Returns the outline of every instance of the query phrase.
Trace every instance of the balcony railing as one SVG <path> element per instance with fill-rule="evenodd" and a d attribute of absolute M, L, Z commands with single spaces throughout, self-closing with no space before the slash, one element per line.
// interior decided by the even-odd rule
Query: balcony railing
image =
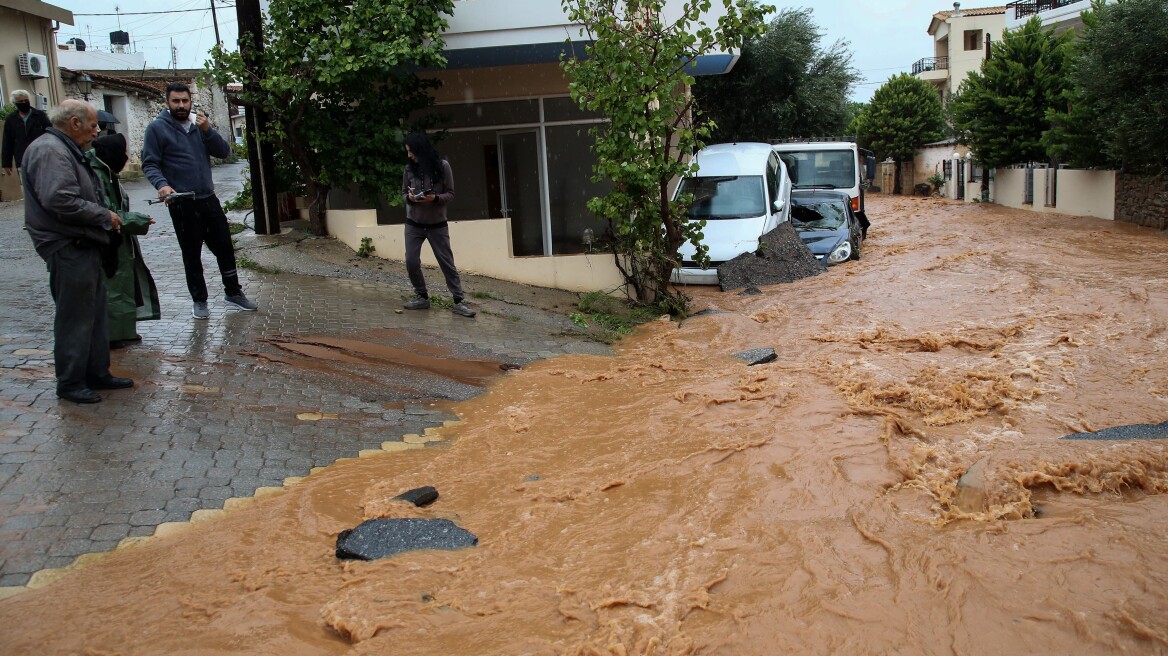
<path fill-rule="evenodd" d="M 912 74 L 915 75 L 925 72 L 941 70 L 947 70 L 949 67 L 949 57 L 931 57 L 929 58 L 923 58 L 914 63 L 912 69 Z"/>
<path fill-rule="evenodd" d="M 1041 12 L 1059 8 L 1073 4 L 1081 0 L 1016 0 L 1018 1 L 1008 3 L 1007 8 L 1014 8 L 1014 20 L 1020 20 L 1028 16 L 1034 15 Z"/>

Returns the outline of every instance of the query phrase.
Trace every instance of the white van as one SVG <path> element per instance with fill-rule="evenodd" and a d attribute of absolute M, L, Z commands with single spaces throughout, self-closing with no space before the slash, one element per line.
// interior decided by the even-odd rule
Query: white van
<path fill-rule="evenodd" d="M 875 174 L 875 158 L 870 151 L 862 149 L 849 137 L 813 140 L 792 139 L 772 142 L 774 151 L 778 153 L 790 174 L 794 190 L 809 189 L 829 189 L 848 193 L 851 199 L 852 209 L 856 214 L 865 234 L 869 223 L 866 213 L 864 191 Z"/>
<path fill-rule="evenodd" d="M 789 219 L 792 183 L 782 162 L 768 143 L 727 143 L 708 146 L 697 153 L 694 158 L 698 168 L 695 174 L 682 180 L 675 193 L 675 199 L 684 194 L 693 195 L 693 202 L 688 212 L 689 220 L 706 220 L 702 242 L 708 249 L 709 267 L 703 270 L 693 259 L 697 249 L 687 241 L 679 250 L 682 259 L 681 267 L 673 271 L 672 282 L 686 284 L 718 284 L 717 266 L 741 254 L 757 250 L 760 237 Z"/>

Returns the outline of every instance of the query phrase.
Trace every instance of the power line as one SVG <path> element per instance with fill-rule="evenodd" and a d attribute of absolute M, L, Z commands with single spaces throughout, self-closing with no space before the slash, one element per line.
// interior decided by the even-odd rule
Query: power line
<path fill-rule="evenodd" d="M 190 9 L 162 11 L 134 12 L 110 13 L 74 13 L 73 17 L 86 16 L 127 16 L 140 15 L 169 14 L 204 11 L 209 11 L 209 8 L 201 8 L 197 9 Z M 224 5 L 220 8 L 234 8 L 234 5 Z"/>

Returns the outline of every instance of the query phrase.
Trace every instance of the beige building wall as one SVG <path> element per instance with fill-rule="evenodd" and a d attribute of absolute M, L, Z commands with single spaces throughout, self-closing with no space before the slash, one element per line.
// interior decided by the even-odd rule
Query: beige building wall
<path fill-rule="evenodd" d="M 480 275 L 532 285 L 582 292 L 623 288 L 623 279 L 610 253 L 571 255 L 516 257 L 512 256 L 509 219 L 494 219 L 473 221 L 449 221 L 453 253 L 460 272 Z M 370 238 L 374 247 L 374 256 L 404 262 L 404 228 L 400 225 L 377 225 L 375 210 L 330 210 L 328 216 L 330 233 L 354 250 L 359 249 L 363 238 Z M 438 266 L 429 248 L 422 248 L 423 265 Z"/>
<path fill-rule="evenodd" d="M 73 17 L 70 11 L 35 0 L 0 0 L 0 84 L 5 105 L 9 102 L 8 96 L 13 89 L 24 89 L 35 95 L 39 93 L 47 96 L 49 107 L 58 104 L 64 98 L 58 69 L 56 35 L 53 29 L 53 20 L 72 25 Z M 48 59 L 50 76 L 42 79 L 21 78 L 17 60 L 20 54 L 27 52 L 45 55 Z"/>
<path fill-rule="evenodd" d="M 31 93 L 33 105 L 37 107 L 37 94 L 44 95 L 50 107 L 57 104 L 64 98 L 57 60 L 56 34 L 53 28 L 53 20 L 72 25 L 73 17 L 70 11 L 36 0 L 0 0 L 0 104 L 9 104 L 9 94 L 16 89 L 22 89 Z M 48 57 L 48 78 L 25 78 L 20 76 L 18 61 L 19 55 L 30 52 Z M 18 200 L 24 197 L 18 176 L 0 175 L 0 200 Z"/>
<path fill-rule="evenodd" d="M 956 93 L 961 85 L 971 72 L 979 70 L 985 58 L 985 35 L 989 34 L 993 43 L 1001 40 L 1005 19 L 1004 14 L 980 16 L 967 16 L 959 18 L 950 18 L 950 32 L 948 41 L 949 73 L 949 94 Z M 976 49 L 969 50 L 965 39 L 975 36 L 980 33 Z"/>
<path fill-rule="evenodd" d="M 1046 205 L 1048 180 L 1045 169 L 1034 169 L 1033 204 L 1023 204 L 1025 187 L 1025 169 L 997 169 L 995 185 L 991 197 L 995 203 L 1009 207 L 1039 212 L 1091 217 L 1114 220 L 1115 214 L 1116 173 L 1112 171 L 1062 169 L 1051 172 L 1058 177 L 1055 186 L 1055 204 Z"/>

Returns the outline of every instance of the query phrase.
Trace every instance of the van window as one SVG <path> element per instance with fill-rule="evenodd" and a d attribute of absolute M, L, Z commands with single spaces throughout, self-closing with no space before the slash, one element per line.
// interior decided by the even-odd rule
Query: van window
<path fill-rule="evenodd" d="M 763 176 L 718 176 L 714 177 L 692 177 L 681 180 L 678 195 L 692 195 L 693 201 L 688 211 L 689 218 L 696 220 L 714 220 L 758 217 L 766 214 Z"/>
<path fill-rule="evenodd" d="M 787 166 L 794 188 L 801 189 L 817 188 L 824 189 L 849 189 L 857 186 L 856 155 L 852 150 L 833 150 L 831 151 L 814 151 L 786 152 L 779 154 Z"/>

